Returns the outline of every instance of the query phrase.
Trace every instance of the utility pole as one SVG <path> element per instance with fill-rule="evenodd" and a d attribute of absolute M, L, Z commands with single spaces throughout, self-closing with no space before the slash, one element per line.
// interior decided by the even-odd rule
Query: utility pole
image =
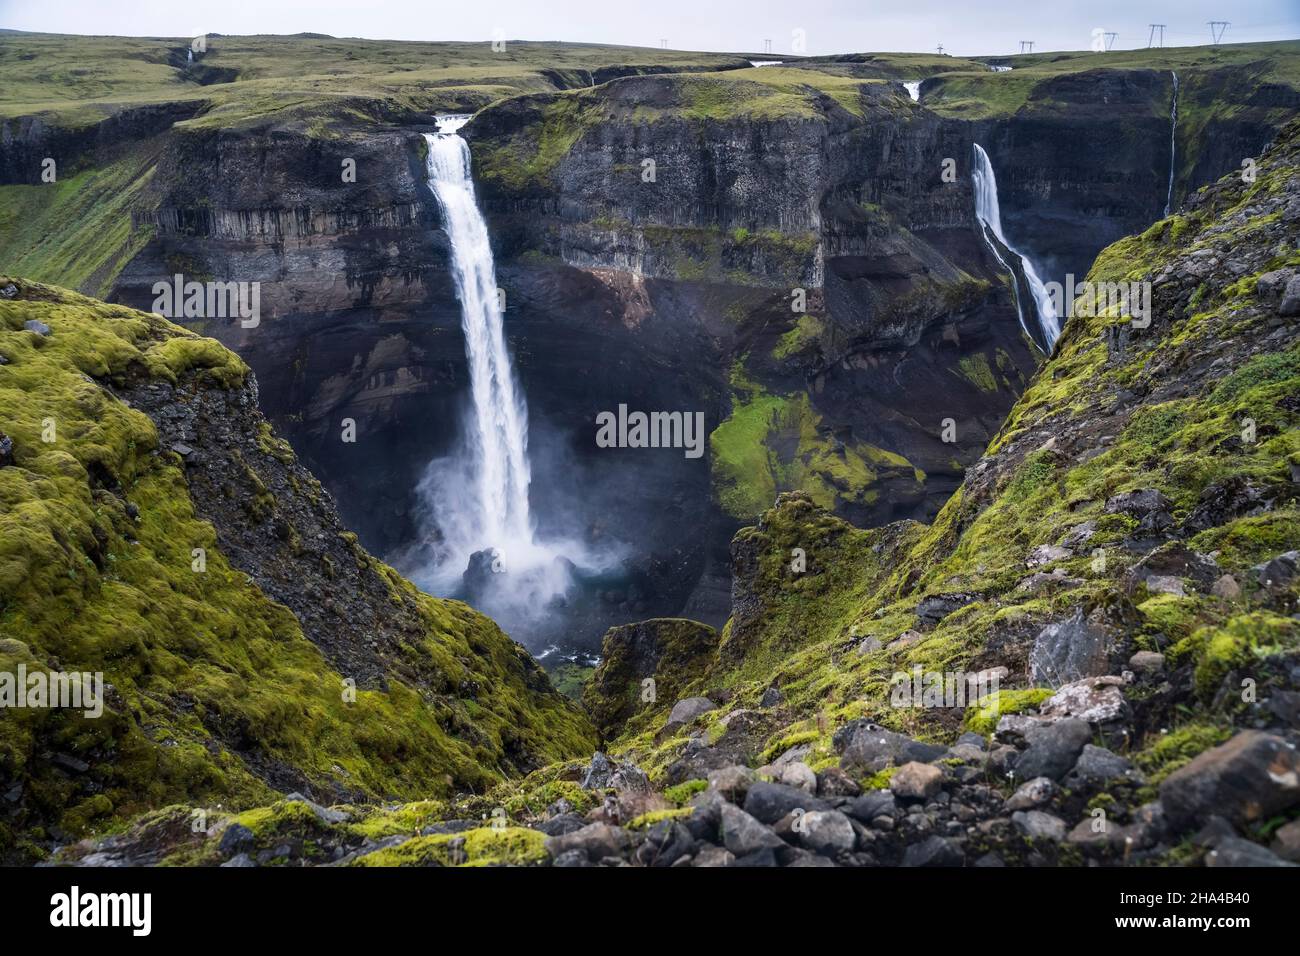
<path fill-rule="evenodd" d="M 1020 53 L 1023 54 L 1027 52 L 1032 54 L 1033 50 L 1034 41 L 1030 40 L 1022 40 L 1020 43 Z"/>
<path fill-rule="evenodd" d="M 1105 32 L 1106 46 L 1106 50 L 1111 51 L 1114 42 L 1118 35 L 1118 32 Z"/>
<path fill-rule="evenodd" d="M 1211 28 L 1213 45 L 1217 46 L 1221 40 L 1227 28 L 1230 24 L 1228 21 L 1209 21 L 1208 24 Z"/>
<path fill-rule="evenodd" d="M 1155 33 L 1158 29 L 1160 35 L 1158 46 L 1163 48 L 1163 40 L 1166 24 L 1149 24 L 1150 30 L 1148 48 L 1152 48 Z"/>
<path fill-rule="evenodd" d="M 772 50 L 772 39 L 764 39 L 764 50 L 765 54 L 771 54 Z"/>
<path fill-rule="evenodd" d="M 660 49 L 667 49 L 667 38 L 660 38 Z"/>
<path fill-rule="evenodd" d="M 940 55 L 944 54 L 943 53 L 943 46 L 941 42 L 940 42 L 937 47 L 937 53 Z"/>

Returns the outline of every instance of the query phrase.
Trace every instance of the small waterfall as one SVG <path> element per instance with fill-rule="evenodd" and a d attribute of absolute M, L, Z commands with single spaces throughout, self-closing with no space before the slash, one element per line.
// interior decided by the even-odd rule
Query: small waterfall
<path fill-rule="evenodd" d="M 1003 257 L 1000 246 L 1019 260 L 1021 270 L 1033 298 L 1037 322 L 1049 353 L 1060 332 L 1060 326 L 1052 299 L 1030 260 L 1011 245 L 1002 232 L 996 180 L 988 155 L 979 144 L 974 144 L 974 158 L 972 174 L 976 213 L 984 239 L 999 262 L 1011 273 L 1018 316 L 1023 330 L 1031 340 L 1035 340 L 1026 323 L 1016 272 Z"/>
<path fill-rule="evenodd" d="M 914 102 L 919 102 L 920 98 L 920 93 L 921 81 L 915 82 L 905 82 L 903 85 Z"/>
<path fill-rule="evenodd" d="M 451 267 L 462 314 L 473 406 L 469 443 L 473 459 L 469 470 L 475 487 L 468 515 L 461 516 L 467 522 L 465 546 L 476 549 L 531 545 L 533 536 L 529 507 L 530 470 L 527 452 L 527 408 L 506 346 L 493 259 L 486 224 L 476 205 L 468 143 L 453 131 L 424 134 L 428 148 L 427 163 L 428 181 L 440 207 L 451 244 Z M 448 118 L 439 129 L 455 126 L 455 118 Z"/>
<path fill-rule="evenodd" d="M 1164 209 L 1164 216 L 1168 217 L 1171 213 L 1176 165 L 1176 131 L 1178 115 L 1178 102 L 1179 80 L 1176 72 L 1171 70 L 1172 84 L 1171 125 L 1170 148 L 1170 168 L 1167 193 L 1167 199 Z"/>

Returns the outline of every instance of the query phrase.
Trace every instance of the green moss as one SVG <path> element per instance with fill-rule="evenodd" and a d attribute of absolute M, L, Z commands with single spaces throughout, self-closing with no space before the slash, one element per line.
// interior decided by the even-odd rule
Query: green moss
<path fill-rule="evenodd" d="M 1230 671 L 1243 671 L 1242 677 L 1250 677 L 1249 666 L 1261 657 L 1300 647 L 1300 623 L 1291 618 L 1263 611 L 1236 615 L 1223 624 L 1201 627 L 1174 646 L 1171 657 L 1176 661 L 1192 660 L 1195 664 L 1195 681 L 1198 694 L 1207 699 L 1214 695 Z"/>
<path fill-rule="evenodd" d="M 695 779 L 664 789 L 664 797 L 678 806 L 685 804 L 695 795 L 708 789 L 708 782 L 704 779 Z"/>
<path fill-rule="evenodd" d="M 65 710 L 27 709 L 0 723 L 0 767 L 26 787 L 25 809 L 32 819 L 52 819 L 74 836 L 169 802 L 244 807 L 268 803 L 274 792 L 251 768 L 283 765 L 325 790 L 342 789 L 366 796 L 414 799 L 461 789 L 485 789 L 502 777 L 507 751 L 554 759 L 591 750 L 596 740 L 574 709 L 530 675 L 522 652 L 491 623 L 462 605 L 427 598 L 376 561 L 372 567 L 414 611 L 422 629 L 410 636 L 408 667 L 453 688 L 466 681 L 485 689 L 472 701 L 414 686 L 392 674 L 386 690 L 361 688 L 354 703 L 342 698 L 343 681 L 285 607 L 271 600 L 221 553 L 213 527 L 197 516 L 180 459 L 158 450 L 158 434 L 148 417 L 116 398 L 112 388 L 159 376 L 187 388 L 227 388 L 242 384 L 247 368 L 217 343 L 195 338 L 159 318 L 17 279 L 23 297 L 0 302 L 0 403 L 3 431 L 14 440 L 14 466 L 0 468 L 0 663 L 102 673 L 116 691 L 100 719 Z M 52 751 L 85 756 L 102 800 L 82 800 L 77 783 L 40 756 Z M 46 322 L 53 331 L 46 339 L 21 329 L 28 318 Z M 192 569 L 193 548 L 206 549 L 206 570 Z M 250 506 L 275 507 L 261 480 L 262 494 Z"/>
<path fill-rule="evenodd" d="M 1001 717 L 1005 715 L 1016 714 L 1035 708 L 1052 695 L 1053 691 L 1048 688 L 1029 688 L 1016 690 L 1000 690 L 970 705 L 967 709 L 963 725 L 966 730 L 986 736 L 993 733 Z"/>
<path fill-rule="evenodd" d="M 1179 727 L 1172 731 L 1151 736 L 1141 750 L 1132 755 L 1134 762 L 1148 777 L 1148 786 L 1156 786 L 1166 777 L 1201 753 L 1225 742 L 1232 734 L 1231 728 L 1224 725 L 1192 722 Z"/>
<path fill-rule="evenodd" d="M 422 866 L 495 866 L 499 865 L 522 866 L 538 865 L 546 860 L 545 834 L 531 829 L 509 827 L 498 829 L 483 827 L 462 833 L 415 837 L 400 844 L 364 855 L 355 860 L 353 865 L 367 867 Z"/>
<path fill-rule="evenodd" d="M 627 824 L 628 828 L 634 830 L 645 829 L 664 820 L 683 820 L 689 818 L 694 812 L 694 807 L 681 807 L 652 811 L 639 815 Z"/>

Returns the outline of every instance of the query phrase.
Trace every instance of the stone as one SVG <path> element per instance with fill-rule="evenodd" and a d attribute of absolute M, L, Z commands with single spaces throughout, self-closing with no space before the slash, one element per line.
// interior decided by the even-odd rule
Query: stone
<path fill-rule="evenodd" d="M 1035 547 L 1029 554 L 1025 563 L 1027 568 L 1033 569 L 1073 557 L 1073 552 L 1070 548 L 1058 545 L 1045 544 Z"/>
<path fill-rule="evenodd" d="M 1293 820 L 1275 831 L 1271 847 L 1272 851 L 1280 857 L 1291 862 L 1300 862 L 1300 820 Z"/>
<path fill-rule="evenodd" d="M 879 638 L 870 635 L 860 642 L 856 649 L 856 654 L 863 655 L 877 651 L 883 646 Z"/>
<path fill-rule="evenodd" d="M 1283 292 L 1277 308 L 1277 314 L 1284 316 L 1295 316 L 1300 315 L 1300 275 L 1296 275 L 1289 280 Z"/>
<path fill-rule="evenodd" d="M 1244 839 L 1234 837 L 1221 840 L 1216 847 L 1206 854 L 1204 862 L 1207 867 L 1296 867 L 1300 865 L 1280 858 L 1265 847 Z"/>
<path fill-rule="evenodd" d="M 902 865 L 906 867 L 960 867 L 964 861 L 964 852 L 959 844 L 953 839 L 937 836 L 931 836 L 920 842 L 908 846 L 903 856 Z"/>
<path fill-rule="evenodd" d="M 841 766 L 849 770 L 860 769 L 872 774 L 892 765 L 915 761 L 926 763 L 939 759 L 946 753 L 946 748 L 917 741 L 905 735 L 890 731 L 866 720 L 856 720 L 844 726 L 832 736 L 832 743 L 841 754 Z"/>
<path fill-rule="evenodd" d="M 692 860 L 690 865 L 694 867 L 727 867 L 733 865 L 735 858 L 731 852 L 721 847 L 715 846 L 705 846 L 696 853 Z"/>
<path fill-rule="evenodd" d="M 678 859 L 688 854 L 694 849 L 695 841 L 689 831 L 679 823 L 673 820 L 662 820 L 649 827 L 644 838 L 635 855 L 638 862 L 643 866 L 658 867 L 668 867 L 674 865 Z"/>
<path fill-rule="evenodd" d="M 1091 731 L 1087 722 L 1079 719 L 1065 719 L 1056 722 L 1033 727 L 1027 731 L 1026 736 L 1029 746 L 1016 763 L 1016 774 L 1024 780 L 1044 776 L 1058 781 L 1072 769 L 1083 748 L 1091 738 Z"/>
<path fill-rule="evenodd" d="M 719 792 L 727 799 L 733 802 L 742 802 L 751 784 L 757 779 L 755 772 L 741 765 L 733 765 L 709 772 L 707 778 L 709 787 Z"/>
<path fill-rule="evenodd" d="M 784 701 L 784 697 L 779 689 L 775 687 L 769 687 L 763 694 L 759 704 L 760 708 L 769 709 L 777 706 Z"/>
<path fill-rule="evenodd" d="M 583 818 L 573 813 L 561 813 L 539 824 L 534 828 L 550 836 L 559 836 L 575 832 L 588 824 Z"/>
<path fill-rule="evenodd" d="M 1165 815 L 1174 827 L 1188 830 L 1215 813 L 1240 826 L 1271 817 L 1300 803 L 1300 754 L 1281 737 L 1248 729 L 1239 733 L 1222 745 L 1208 750 L 1171 774 L 1161 783 L 1159 793 Z"/>
<path fill-rule="evenodd" d="M 1067 830 L 1065 822 L 1052 814 L 1036 810 L 1016 811 L 1011 817 L 1013 826 L 1030 839 L 1038 839 L 1061 842 L 1065 839 Z"/>
<path fill-rule="evenodd" d="M 244 853 L 254 848 L 255 843 L 255 835 L 251 829 L 239 823 L 233 823 L 225 828 L 218 844 L 218 851 L 227 857 Z"/>
<path fill-rule="evenodd" d="M 1106 674 L 1109 670 L 1109 658 L 1114 640 L 1109 629 L 1086 618 L 1081 607 L 1068 618 L 1048 624 L 1038 634 L 1030 651 L 1029 659 L 1031 679 L 1035 685 L 1057 687 L 1084 678 Z"/>
<path fill-rule="evenodd" d="M 1124 847 L 1128 839 L 1124 828 L 1107 820 L 1087 816 L 1071 829 L 1065 839 L 1069 844 L 1100 850 L 1117 850 Z"/>
<path fill-rule="evenodd" d="M 1157 651 L 1137 651 L 1129 660 L 1129 667 L 1135 672 L 1147 674 L 1156 674 L 1162 671 L 1165 665 L 1165 656 Z"/>
<path fill-rule="evenodd" d="M 1102 676 L 1075 681 L 1060 687 L 1053 696 L 1044 701 L 1039 708 L 1040 716 L 1053 721 L 1070 718 L 1082 720 L 1095 725 L 1103 725 L 1124 719 L 1129 711 L 1121 689 L 1124 685 L 1123 679 L 1116 676 Z"/>
<path fill-rule="evenodd" d="M 1038 777 L 1027 781 L 1019 786 L 1015 792 L 1005 801 L 1004 810 L 1009 812 L 1032 809 L 1048 802 L 1055 797 L 1059 790 L 1054 781 L 1047 777 Z"/>
<path fill-rule="evenodd" d="M 950 614 L 976 600 L 976 596 L 967 593 L 934 595 L 923 599 L 916 606 L 915 614 L 922 625 L 934 625 Z"/>
<path fill-rule="evenodd" d="M 773 768 L 775 779 L 779 782 L 799 789 L 810 794 L 815 794 L 817 787 L 817 777 L 808 765 L 800 761 L 795 761 L 783 766 Z"/>
<path fill-rule="evenodd" d="M 324 823 L 337 825 L 349 821 L 349 816 L 345 812 L 324 807 L 299 793 L 295 792 L 287 795 L 284 799 L 288 802 L 300 802 L 308 806 L 314 815 Z"/>
<path fill-rule="evenodd" d="M 797 809 L 806 811 L 831 809 L 830 804 L 797 788 L 774 782 L 759 781 L 751 785 L 746 794 L 743 806 L 745 812 L 765 824 L 774 824 L 791 812 Z"/>
<path fill-rule="evenodd" d="M 738 860 L 765 849 L 774 849 L 785 846 L 784 842 L 770 828 L 748 813 L 730 804 L 724 804 L 721 809 L 721 820 L 719 830 L 724 845 Z"/>
<path fill-rule="evenodd" d="M 594 865 L 588 858 L 584 851 L 577 849 L 561 852 L 552 861 L 552 867 L 571 868 L 590 867 Z"/>
<path fill-rule="evenodd" d="M 52 330 L 47 324 L 37 320 L 28 320 L 24 322 L 24 329 L 34 333 L 42 337 L 46 337 L 50 335 Z"/>
<path fill-rule="evenodd" d="M 892 792 L 887 790 L 876 790 L 868 793 L 852 801 L 844 807 L 844 811 L 853 818 L 863 823 L 868 824 L 881 817 L 892 818 L 899 813 L 896 800 Z"/>
<path fill-rule="evenodd" d="M 1287 588 L 1295 577 L 1300 566 L 1300 551 L 1291 551 L 1282 554 L 1265 563 L 1256 566 L 1251 570 L 1262 587 L 1273 589 Z"/>
<path fill-rule="evenodd" d="M 12 299 L 17 297 L 19 291 L 16 285 L 12 283 L 8 283 L 1 287 L 0 288 L 0 299 Z"/>
<path fill-rule="evenodd" d="M 1145 581 L 1148 591 L 1153 594 L 1168 594 L 1180 597 L 1187 596 L 1182 580 L 1173 576 L 1149 575 Z"/>
<path fill-rule="evenodd" d="M 895 796 L 904 799 L 921 800 L 930 799 L 942 789 L 943 774 L 940 768 L 914 761 L 903 765 L 893 775 L 890 781 L 890 789 Z"/>
<path fill-rule="evenodd" d="M 11 438 L 0 431 L 0 467 L 10 466 L 14 464 L 13 449 L 13 442 Z"/>
<path fill-rule="evenodd" d="M 853 778 L 838 767 L 831 767 L 816 774 L 816 791 L 817 795 L 824 798 L 839 797 L 858 797 L 861 793 L 861 787 Z"/>
<path fill-rule="evenodd" d="M 548 837 L 544 844 L 546 850 L 554 859 L 572 850 L 582 851 L 591 862 L 598 862 L 608 856 L 620 856 L 631 844 L 631 837 L 623 829 L 604 823 L 598 822 L 589 824 L 578 830 L 561 835 Z"/>
<path fill-rule="evenodd" d="M 1172 501 L 1157 489 L 1143 489 L 1114 495 L 1105 502 L 1104 511 L 1108 514 L 1125 514 L 1139 520 L 1139 530 L 1148 533 L 1159 533 L 1167 530 L 1173 526 Z"/>
<path fill-rule="evenodd" d="M 856 834 L 848 817 L 843 813 L 833 810 L 826 811 L 813 811 L 803 814 L 796 828 L 800 842 L 806 848 L 822 855 L 833 856 L 839 853 L 852 851 L 856 844 Z"/>
<path fill-rule="evenodd" d="M 1142 782 L 1142 776 L 1127 759 L 1107 749 L 1088 744 L 1084 748 L 1074 766 L 1066 776 L 1064 782 L 1065 788 L 1073 790 L 1085 788 L 1100 789 L 1105 788 L 1117 780 L 1128 779 L 1138 783 Z"/>
<path fill-rule="evenodd" d="M 1224 600 L 1234 601 L 1240 598 L 1241 594 L 1240 586 L 1232 574 L 1224 574 L 1214 582 L 1211 592 L 1214 596 Z"/>
<path fill-rule="evenodd" d="M 702 714 L 717 709 L 717 704 L 705 697 L 694 697 L 680 700 L 674 705 L 670 713 L 665 727 L 680 727 L 693 721 Z"/>
<path fill-rule="evenodd" d="M 243 868 L 254 867 L 258 864 L 246 853 L 240 853 L 219 865 L 222 868 Z"/>

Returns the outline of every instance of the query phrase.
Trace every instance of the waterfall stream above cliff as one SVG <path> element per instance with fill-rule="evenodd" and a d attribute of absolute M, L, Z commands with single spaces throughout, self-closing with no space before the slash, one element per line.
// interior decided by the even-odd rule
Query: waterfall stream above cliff
<path fill-rule="evenodd" d="M 1012 275 L 1017 311 L 1022 328 L 1030 338 L 1035 339 L 1026 323 L 1016 272 L 1002 255 L 1002 248 L 1018 259 L 1026 283 L 1030 291 L 1041 335 L 1049 353 L 1060 332 L 1060 326 L 1054 305 L 1046 288 L 1029 258 L 1012 246 L 1003 233 L 1001 223 L 996 178 L 988 155 L 979 144 L 973 144 L 974 157 L 972 176 L 976 213 L 985 241 L 997 259 Z"/>

